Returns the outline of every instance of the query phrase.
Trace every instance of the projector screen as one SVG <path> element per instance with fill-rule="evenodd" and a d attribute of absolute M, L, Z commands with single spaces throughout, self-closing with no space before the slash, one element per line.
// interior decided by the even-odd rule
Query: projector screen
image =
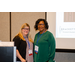
<path fill-rule="evenodd" d="M 48 30 L 53 33 L 54 36 L 56 41 L 56 48 L 59 49 L 75 49 L 75 12 L 47 12 L 47 21 L 49 25 L 49 29 Z"/>

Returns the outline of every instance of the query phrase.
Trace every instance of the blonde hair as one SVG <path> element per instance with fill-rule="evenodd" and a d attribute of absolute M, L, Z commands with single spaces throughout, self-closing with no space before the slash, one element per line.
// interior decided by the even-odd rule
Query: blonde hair
<path fill-rule="evenodd" d="M 24 38 L 21 30 L 26 27 L 29 27 L 29 31 L 30 31 L 30 27 L 29 24 L 25 23 L 21 26 L 19 33 L 15 36 L 19 36 L 21 40 L 22 39 L 24 41 L 26 41 L 25 38 Z M 29 33 L 28 36 L 29 41 L 33 43 L 33 41 Z"/>

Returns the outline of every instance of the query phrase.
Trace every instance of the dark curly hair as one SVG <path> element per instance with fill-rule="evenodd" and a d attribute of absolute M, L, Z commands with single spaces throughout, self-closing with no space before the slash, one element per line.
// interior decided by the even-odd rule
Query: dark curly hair
<path fill-rule="evenodd" d="M 48 29 L 49 27 L 47 21 L 44 19 L 38 19 L 35 23 L 35 27 L 34 25 L 35 30 L 38 30 L 38 25 L 40 21 L 43 21 L 45 25 L 45 28 Z"/>

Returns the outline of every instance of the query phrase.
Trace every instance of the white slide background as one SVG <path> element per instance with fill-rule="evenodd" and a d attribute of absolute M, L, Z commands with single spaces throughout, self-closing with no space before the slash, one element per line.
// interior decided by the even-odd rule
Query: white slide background
<path fill-rule="evenodd" d="M 75 15 L 71 12 L 69 12 L 70 17 L 69 16 L 70 19 L 68 21 L 64 22 L 64 12 L 47 12 L 47 21 L 49 25 L 49 29 L 48 30 L 53 33 L 54 36 L 56 41 L 56 48 L 63 49 L 75 49 L 75 22 L 73 21 L 70 20 L 72 20 L 71 17 L 72 17 Z M 71 22 L 67 22 L 69 21 L 71 21 Z M 67 13 L 68 13 L 68 12 L 67 11 Z"/>

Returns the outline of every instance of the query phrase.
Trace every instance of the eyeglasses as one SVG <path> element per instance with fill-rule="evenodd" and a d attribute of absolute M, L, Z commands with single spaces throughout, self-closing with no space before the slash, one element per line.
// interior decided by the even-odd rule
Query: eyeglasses
<path fill-rule="evenodd" d="M 37 24 L 40 25 L 45 25 L 43 24 Z"/>
<path fill-rule="evenodd" d="M 29 30 L 29 28 L 22 28 L 25 30 Z"/>

